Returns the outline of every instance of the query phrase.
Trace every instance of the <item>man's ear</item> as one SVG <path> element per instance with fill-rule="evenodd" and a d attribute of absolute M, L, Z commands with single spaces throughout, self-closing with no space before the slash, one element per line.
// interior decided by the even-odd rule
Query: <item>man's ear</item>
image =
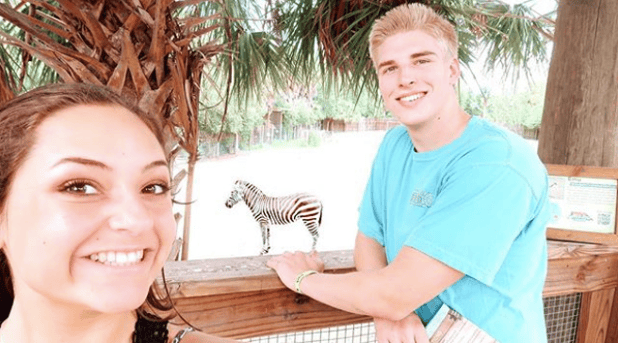
<path fill-rule="evenodd" d="M 458 81 L 461 74 L 460 66 L 459 61 L 457 57 L 453 57 L 455 58 L 452 58 L 449 64 L 449 83 L 454 86 L 456 85 Z"/>

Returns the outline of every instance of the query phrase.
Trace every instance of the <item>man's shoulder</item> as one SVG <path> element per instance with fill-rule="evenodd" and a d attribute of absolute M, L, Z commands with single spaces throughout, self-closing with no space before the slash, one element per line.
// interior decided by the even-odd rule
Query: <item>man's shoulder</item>
<path fill-rule="evenodd" d="M 533 163 L 540 162 L 533 143 L 526 140 L 512 132 L 487 121 L 483 119 L 478 119 L 474 132 L 466 143 L 466 154 L 479 162 L 505 164 Z"/>
<path fill-rule="evenodd" d="M 409 139 L 408 131 L 404 125 L 398 125 L 388 130 L 385 135 L 384 140 L 385 141 L 396 141 L 406 137 Z"/>
<path fill-rule="evenodd" d="M 526 140 L 512 132 L 484 120 L 478 120 L 475 135 L 469 140 L 468 144 L 460 154 L 460 158 L 458 162 L 459 167 L 471 167 L 480 172 L 485 169 L 496 171 L 496 169 L 509 170 L 514 177 L 520 178 L 532 188 L 535 194 L 541 191 L 546 185 L 546 170 L 537 153 L 532 142 Z"/>
<path fill-rule="evenodd" d="M 385 135 L 382 141 L 380 148 L 382 150 L 390 151 L 399 149 L 403 145 L 411 145 L 411 140 L 407 130 L 404 125 L 399 125 L 395 127 L 388 130 Z"/>

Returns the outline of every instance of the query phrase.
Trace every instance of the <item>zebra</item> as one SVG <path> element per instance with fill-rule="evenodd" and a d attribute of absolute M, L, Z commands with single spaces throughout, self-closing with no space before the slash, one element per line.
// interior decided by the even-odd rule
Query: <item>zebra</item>
<path fill-rule="evenodd" d="M 321 224 L 322 216 L 322 205 L 321 201 L 312 195 L 304 193 L 295 194 L 281 197 L 271 197 L 267 196 L 259 189 L 254 185 L 245 181 L 237 180 L 234 185 L 233 189 L 229 198 L 225 203 L 226 207 L 231 208 L 242 199 L 248 207 L 253 216 L 260 226 L 262 237 L 262 249 L 260 255 L 267 254 L 270 249 L 270 225 L 280 225 L 292 223 L 298 220 L 302 220 L 313 239 L 312 250 L 315 250 L 317 242 L 319 236 L 318 229 Z"/>

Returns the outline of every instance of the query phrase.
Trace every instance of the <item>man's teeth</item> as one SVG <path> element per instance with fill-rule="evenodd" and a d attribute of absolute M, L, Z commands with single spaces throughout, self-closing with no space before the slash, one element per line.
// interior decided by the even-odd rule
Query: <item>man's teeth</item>
<path fill-rule="evenodd" d="M 90 255 L 90 260 L 98 262 L 108 265 L 117 266 L 126 266 L 134 264 L 142 260 L 144 252 L 143 250 L 138 250 L 131 252 L 116 252 L 112 251 L 95 253 Z"/>
<path fill-rule="evenodd" d="M 411 95 L 400 99 L 403 101 L 406 101 L 411 102 L 420 98 L 425 95 L 423 94 L 425 93 L 419 93 L 412 95 Z"/>

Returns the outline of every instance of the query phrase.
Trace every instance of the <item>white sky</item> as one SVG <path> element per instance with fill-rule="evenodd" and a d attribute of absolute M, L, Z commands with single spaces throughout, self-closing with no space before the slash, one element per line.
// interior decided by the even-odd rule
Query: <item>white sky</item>
<path fill-rule="evenodd" d="M 493 73 L 487 73 L 483 68 L 484 62 L 480 56 L 476 56 L 479 60 L 471 65 L 479 85 L 490 90 L 491 94 L 511 93 L 529 89 L 528 81 L 522 71 L 519 78 L 516 82 L 510 78 L 505 81 L 503 77 L 504 72 L 500 69 L 496 69 Z M 523 3 L 532 7 L 533 10 L 540 14 L 546 14 L 557 9 L 558 4 L 556 0 L 501 0 L 511 5 Z M 541 65 L 532 68 L 532 82 L 545 82 L 551 56 L 551 50 L 552 46 L 551 43 L 548 47 L 546 62 Z M 473 92 L 479 92 L 478 86 L 466 68 L 462 68 L 463 75 L 468 83 L 467 87 Z"/>
<path fill-rule="evenodd" d="M 557 0 L 501 0 L 506 3 L 511 4 L 519 4 L 524 3 L 529 6 L 530 6 L 536 11 L 541 14 L 545 14 L 554 10 L 557 8 Z"/>

